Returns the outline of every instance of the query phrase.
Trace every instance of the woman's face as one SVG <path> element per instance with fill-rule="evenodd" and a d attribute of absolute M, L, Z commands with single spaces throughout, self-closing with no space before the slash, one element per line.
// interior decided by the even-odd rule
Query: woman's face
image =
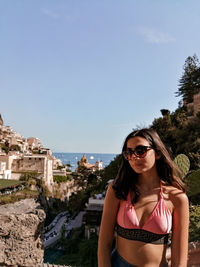
<path fill-rule="evenodd" d="M 130 153 L 128 159 L 129 163 L 132 168 L 136 173 L 141 174 L 147 172 L 156 168 L 156 164 L 155 166 L 156 161 L 159 157 L 160 156 L 156 155 L 155 150 L 151 148 L 150 144 L 149 143 L 146 139 L 142 137 L 136 136 L 137 137 L 130 138 L 127 142 L 127 149 Z"/>

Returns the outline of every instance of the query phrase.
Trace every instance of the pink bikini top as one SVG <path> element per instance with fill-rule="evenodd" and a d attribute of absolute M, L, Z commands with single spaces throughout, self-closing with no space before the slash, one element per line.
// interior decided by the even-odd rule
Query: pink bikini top
<path fill-rule="evenodd" d="M 160 187 L 160 198 L 150 216 L 144 225 L 141 228 L 138 220 L 135 209 L 131 202 L 130 192 L 128 193 L 127 200 L 122 202 L 120 205 L 117 216 L 117 233 L 123 237 L 128 239 L 139 240 L 134 236 L 148 233 L 148 237 L 147 241 L 140 240 L 149 243 L 154 243 L 149 240 L 149 235 L 152 236 L 162 237 L 166 235 L 170 232 L 172 225 L 172 215 L 165 203 L 162 192 L 162 184 Z"/>

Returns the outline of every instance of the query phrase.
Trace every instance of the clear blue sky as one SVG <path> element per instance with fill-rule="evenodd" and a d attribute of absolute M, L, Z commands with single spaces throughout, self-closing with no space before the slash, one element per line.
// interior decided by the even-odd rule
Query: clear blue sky
<path fill-rule="evenodd" d="M 119 153 L 125 136 L 136 126 L 149 126 L 154 119 L 161 116 L 160 109 L 168 109 L 173 112 L 178 106 L 179 99 L 175 95 L 185 59 L 195 53 L 200 57 L 200 20 L 199 16 L 200 8 L 200 0 L 171 0 L 167 1 L 153 0 L 24 0 L 0 0 L 0 93 L 1 98 L 0 111 L 5 123 L 26 137 L 33 136 L 38 137 L 44 145 L 58 152 L 86 152 Z"/>

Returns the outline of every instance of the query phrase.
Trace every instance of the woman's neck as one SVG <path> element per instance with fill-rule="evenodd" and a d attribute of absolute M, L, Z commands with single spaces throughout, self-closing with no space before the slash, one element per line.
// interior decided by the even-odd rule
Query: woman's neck
<path fill-rule="evenodd" d="M 160 187 L 160 179 L 158 175 L 157 171 L 156 171 L 149 173 L 145 173 L 139 174 L 138 178 L 138 182 L 137 184 L 141 189 L 150 190 L 158 187 L 159 185 Z"/>

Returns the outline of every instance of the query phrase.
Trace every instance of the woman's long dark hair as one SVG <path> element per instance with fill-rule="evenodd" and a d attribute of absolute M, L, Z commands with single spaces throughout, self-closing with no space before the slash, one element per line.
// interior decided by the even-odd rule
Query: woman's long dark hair
<path fill-rule="evenodd" d="M 180 178 L 179 179 L 180 172 L 176 166 L 173 162 L 166 148 L 156 131 L 150 128 L 143 128 L 145 129 L 135 130 L 129 134 L 126 138 L 122 150 L 122 154 L 127 148 L 127 144 L 128 140 L 132 138 L 137 136 L 145 138 L 156 152 L 161 156 L 156 162 L 156 166 L 158 174 L 161 180 L 165 182 L 166 184 L 174 186 L 180 189 L 185 193 L 185 188 L 184 184 Z M 138 179 L 138 175 L 132 168 L 127 160 L 122 156 L 122 161 L 118 171 L 118 173 L 114 181 L 113 186 L 114 191 L 117 198 L 125 200 L 129 191 L 131 190 L 134 192 L 134 196 L 133 203 L 137 202 L 139 194 L 137 187 Z"/>

